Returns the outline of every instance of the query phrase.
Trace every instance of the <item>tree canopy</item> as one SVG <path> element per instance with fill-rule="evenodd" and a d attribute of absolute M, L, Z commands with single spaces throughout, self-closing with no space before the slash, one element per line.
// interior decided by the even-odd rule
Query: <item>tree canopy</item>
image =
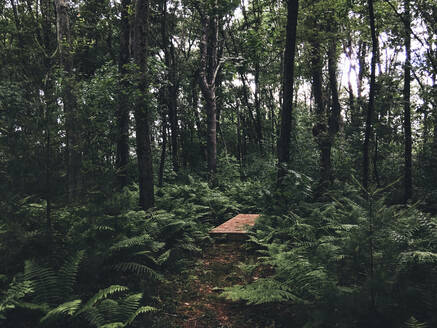
<path fill-rule="evenodd" d="M 253 277 L 221 290 L 224 299 L 280 309 L 266 316 L 259 325 L 285 327 L 291 322 L 301 327 L 431 327 L 437 324 L 436 276 L 437 152 L 437 3 L 431 0 L 85 0 L 6 0 L 0 2 L 0 258 L 0 323 L 10 327 L 45 325 L 72 327 L 121 327 L 146 323 L 151 327 L 164 327 L 165 315 L 172 312 L 170 296 L 161 298 L 160 291 L 170 292 L 169 281 L 190 271 L 202 252 L 213 243 L 207 231 L 238 213 L 262 213 L 260 221 L 251 231 L 248 246 L 257 257 L 253 267 L 241 265 L 241 276 Z"/>

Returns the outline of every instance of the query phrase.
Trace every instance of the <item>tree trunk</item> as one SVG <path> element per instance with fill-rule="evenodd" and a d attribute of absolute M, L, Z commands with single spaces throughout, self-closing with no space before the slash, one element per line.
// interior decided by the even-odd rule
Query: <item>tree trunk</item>
<path fill-rule="evenodd" d="M 217 124 L 216 117 L 216 87 L 215 83 L 219 67 L 217 42 L 218 36 L 218 18 L 214 15 L 207 15 L 199 9 L 203 26 L 200 44 L 200 69 L 199 73 L 200 77 L 200 87 L 205 101 L 207 116 L 207 161 L 209 180 L 212 185 L 216 185 L 217 153 L 217 133 L 216 128 Z M 213 5 L 217 8 L 217 0 Z"/>
<path fill-rule="evenodd" d="M 162 40 L 162 47 L 164 51 L 164 59 L 167 71 L 167 94 L 165 102 L 168 108 L 169 117 L 171 133 L 171 142 L 172 160 L 173 170 L 178 173 L 179 167 L 178 139 L 179 135 L 177 112 L 177 105 L 178 89 L 177 72 L 175 52 L 173 43 L 170 39 L 167 15 L 168 15 L 167 8 L 167 1 L 163 1 L 161 26 Z"/>
<path fill-rule="evenodd" d="M 259 147 L 260 152 L 262 155 L 263 151 L 263 143 L 262 138 L 263 140 L 262 127 L 261 107 L 260 100 L 260 66 L 258 58 L 255 64 L 255 91 L 254 95 L 255 101 L 256 123 L 256 128 L 257 140 Z"/>
<path fill-rule="evenodd" d="M 169 75 L 169 83 L 170 81 L 169 90 L 169 116 L 171 132 L 172 156 L 173 171 L 179 172 L 179 149 L 178 145 L 179 131 L 177 111 L 178 84 L 176 76 L 176 63 L 174 50 L 174 46 L 171 42 L 170 49 L 170 55 L 171 61 Z"/>
<path fill-rule="evenodd" d="M 148 116 L 149 116 L 148 106 L 145 97 L 147 91 L 146 66 L 147 44 L 147 37 L 149 2 L 148 0 L 136 0 L 135 10 L 134 31 L 134 56 L 135 62 L 138 67 L 138 88 L 139 94 L 135 100 L 135 106 L 136 138 L 136 146 L 139 174 L 139 206 L 145 210 L 154 206 L 154 193 L 153 172 L 151 146 Z"/>
<path fill-rule="evenodd" d="M 271 152 L 273 157 L 275 154 L 276 149 L 275 144 L 275 134 L 276 136 L 275 129 L 275 112 L 274 114 L 275 108 L 275 100 L 273 95 L 273 91 L 270 87 L 269 92 L 270 117 L 271 129 L 270 137 L 271 139 Z"/>
<path fill-rule="evenodd" d="M 409 0 L 404 0 L 405 20 L 406 27 L 405 30 L 405 55 L 406 55 L 404 71 L 404 87 L 403 91 L 404 105 L 404 120 L 405 150 L 404 187 L 404 202 L 407 203 L 412 196 L 412 147 L 411 124 L 410 97 L 411 68 L 411 47 L 410 24 L 411 19 L 410 14 L 410 7 Z"/>
<path fill-rule="evenodd" d="M 313 41 L 312 39 L 312 46 L 311 65 L 313 93 L 315 103 L 316 123 L 313 128 L 313 134 L 319 147 L 320 153 L 320 172 L 319 191 L 325 190 L 331 179 L 331 160 L 330 162 L 331 145 L 330 136 L 326 120 L 327 116 L 326 109 L 327 104 L 324 102 L 323 89 L 323 75 L 322 70 L 323 66 L 321 48 L 316 35 Z"/>
<path fill-rule="evenodd" d="M 298 13 L 298 0 L 287 0 L 287 16 L 286 39 L 286 43 L 284 55 L 284 69 L 283 92 L 283 100 L 281 114 L 281 128 L 278 146 L 278 160 L 279 164 L 278 177 L 278 183 L 285 174 L 284 166 L 290 161 L 290 142 L 292 121 L 293 99 L 294 65 L 295 57 L 296 33 Z"/>
<path fill-rule="evenodd" d="M 376 83 L 376 62 L 378 50 L 378 42 L 376 33 L 374 11 L 373 4 L 373 0 L 368 0 L 368 4 L 370 27 L 371 31 L 372 45 L 372 52 L 371 67 L 370 84 L 369 99 L 367 111 L 366 120 L 365 137 L 363 147 L 363 186 L 365 190 L 368 190 L 369 178 L 369 164 L 370 142 L 372 134 L 372 127 L 374 110 L 374 106 Z"/>
<path fill-rule="evenodd" d="M 119 62 L 120 83 L 119 98 L 117 116 L 117 127 L 118 131 L 117 142 L 117 151 L 116 166 L 117 172 L 118 188 L 121 189 L 128 185 L 127 167 L 129 160 L 129 97 L 127 93 L 129 86 L 127 79 L 127 71 L 126 66 L 129 62 L 130 55 L 129 46 L 129 40 L 130 30 L 128 9 L 131 3 L 131 0 L 122 0 L 121 5 L 120 43 Z"/>
<path fill-rule="evenodd" d="M 158 181 L 159 187 L 162 187 L 163 183 L 164 170 L 165 164 L 166 151 L 167 139 L 167 134 L 166 130 L 167 126 L 167 122 L 165 113 L 163 111 L 162 116 L 162 138 L 161 153 L 159 170 L 158 177 Z"/>
<path fill-rule="evenodd" d="M 68 5 L 67 0 L 55 0 L 55 4 L 57 21 L 57 31 L 58 51 L 60 64 L 64 71 L 64 75 L 62 88 L 63 92 L 62 98 L 63 102 L 65 117 L 67 156 L 67 177 L 68 198 L 70 202 L 77 199 L 81 185 L 81 162 L 80 139 L 79 127 L 77 123 L 78 119 L 77 114 L 77 101 L 74 92 L 74 78 L 72 73 L 73 65 L 73 59 L 71 51 L 70 27 L 68 13 Z"/>

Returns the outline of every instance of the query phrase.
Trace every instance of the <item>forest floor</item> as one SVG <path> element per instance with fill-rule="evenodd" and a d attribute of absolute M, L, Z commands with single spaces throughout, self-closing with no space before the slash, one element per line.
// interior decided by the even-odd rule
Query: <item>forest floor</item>
<path fill-rule="evenodd" d="M 242 303 L 232 302 L 220 297 L 223 288 L 237 284 L 244 283 L 244 274 L 238 265 L 242 263 L 254 262 L 254 255 L 249 255 L 244 248 L 244 242 L 233 241 L 216 242 L 203 252 L 191 268 L 171 281 L 173 289 L 172 297 L 174 304 L 173 313 L 168 315 L 167 327 L 194 328 L 228 328 L 237 327 L 241 328 L 274 327 L 274 323 L 269 321 L 259 306 L 248 306 Z"/>

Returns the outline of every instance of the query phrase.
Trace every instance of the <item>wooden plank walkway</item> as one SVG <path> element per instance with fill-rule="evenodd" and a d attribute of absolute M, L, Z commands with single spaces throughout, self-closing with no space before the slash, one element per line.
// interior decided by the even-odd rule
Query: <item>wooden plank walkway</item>
<path fill-rule="evenodd" d="M 210 234 L 224 235 L 231 234 L 236 234 L 243 235 L 248 233 L 247 228 L 253 226 L 256 220 L 260 215 L 258 214 L 239 214 L 234 217 L 220 225 L 211 230 Z"/>

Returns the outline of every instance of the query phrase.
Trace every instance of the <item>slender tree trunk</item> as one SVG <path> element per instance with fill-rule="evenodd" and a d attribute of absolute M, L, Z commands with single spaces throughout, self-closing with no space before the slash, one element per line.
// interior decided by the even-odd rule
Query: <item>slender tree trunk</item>
<path fill-rule="evenodd" d="M 261 92 L 260 77 L 261 70 L 260 63 L 260 55 L 257 51 L 255 54 L 255 70 L 254 75 L 255 89 L 254 96 L 256 119 L 256 128 L 257 140 L 259 147 L 260 153 L 263 154 L 263 141 L 262 120 L 261 107 L 260 90 Z M 258 35 L 259 29 L 262 24 L 262 10 L 258 0 L 254 1 L 255 19 L 255 25 L 254 27 L 256 35 Z"/>
<path fill-rule="evenodd" d="M 43 81 L 42 88 L 44 91 L 44 102 L 45 116 L 46 148 L 45 161 L 46 166 L 45 179 L 46 217 L 47 232 L 49 243 L 50 243 L 52 235 L 52 182 L 52 135 L 53 117 L 52 113 L 56 105 L 54 91 L 54 81 L 50 78 L 51 74 L 48 74 L 47 78 Z M 40 0 L 41 20 L 41 31 L 39 26 L 37 32 L 39 42 L 43 45 L 46 54 L 53 53 L 55 46 L 53 42 L 50 20 L 53 14 L 53 8 L 52 3 L 48 0 Z M 48 56 L 44 56 L 44 67 L 47 73 L 53 69 L 53 62 L 52 58 Z M 37 24 L 35 19 L 35 24 Z"/>
<path fill-rule="evenodd" d="M 256 123 L 256 131 L 259 148 L 261 155 L 263 152 L 263 143 L 262 122 L 261 110 L 260 91 L 260 65 L 258 60 L 257 58 L 255 65 L 255 91 L 254 95 L 255 101 Z"/>
<path fill-rule="evenodd" d="M 270 108 L 271 134 L 270 132 L 271 138 L 271 152 L 273 157 L 275 154 L 276 149 L 275 144 L 275 134 L 276 136 L 275 129 L 275 115 L 274 110 L 275 112 L 275 106 L 273 93 L 272 89 L 269 89 L 269 93 L 270 97 L 269 98 Z"/>
<path fill-rule="evenodd" d="M 162 35 L 163 47 L 167 72 L 168 87 L 166 101 L 168 109 L 171 133 L 171 142 L 172 158 L 173 170 L 178 173 L 179 169 L 179 152 L 178 141 L 179 135 L 177 111 L 178 84 L 177 77 L 177 68 L 174 45 L 170 38 L 167 15 L 168 15 L 167 8 L 167 1 L 163 1 L 163 9 L 162 7 L 163 14 L 161 26 L 162 30 Z"/>
<path fill-rule="evenodd" d="M 404 105 L 404 121 L 405 151 L 404 188 L 404 202 L 407 203 L 412 196 L 412 147 L 411 124 L 410 95 L 411 69 L 411 47 L 410 24 L 411 19 L 410 14 L 410 7 L 409 0 L 404 0 L 405 20 L 406 27 L 405 32 L 405 55 L 406 55 L 404 71 L 404 87 L 403 91 Z"/>
<path fill-rule="evenodd" d="M 290 161 L 290 142 L 292 121 L 293 99 L 294 65 L 295 57 L 296 33 L 298 13 L 298 0 L 287 0 L 287 16 L 286 39 L 286 43 L 284 55 L 284 70 L 283 93 L 283 100 L 281 114 L 281 128 L 278 146 L 278 160 L 279 164 L 278 177 L 278 183 L 285 174 L 283 167 L 285 165 Z"/>
<path fill-rule="evenodd" d="M 81 185 L 81 162 L 80 139 L 79 127 L 77 123 L 77 101 L 74 92 L 73 59 L 71 52 L 70 24 L 68 14 L 68 4 L 67 0 L 55 0 L 55 4 L 57 21 L 57 31 L 58 49 L 60 64 L 64 71 L 63 86 L 63 102 L 65 117 L 67 156 L 67 160 L 68 180 L 67 184 L 69 201 L 73 201 L 77 199 Z"/>
<path fill-rule="evenodd" d="M 161 153 L 159 170 L 158 177 L 158 183 L 161 188 L 163 184 L 164 169 L 165 165 L 166 150 L 167 140 L 167 134 L 166 130 L 167 122 L 165 113 L 163 113 L 162 116 L 162 138 Z"/>
<path fill-rule="evenodd" d="M 316 123 L 313 128 L 313 134 L 319 147 L 320 153 L 320 172 L 319 191 L 323 191 L 329 183 L 331 179 L 331 159 L 330 161 L 331 145 L 330 138 L 326 118 L 326 103 L 324 102 L 323 91 L 323 73 L 322 71 L 323 67 L 321 47 L 316 35 L 311 43 L 312 47 L 311 62 L 312 84 L 313 95 L 316 106 Z"/>
<path fill-rule="evenodd" d="M 126 66 L 129 62 L 130 55 L 129 46 L 129 38 L 130 32 L 129 15 L 128 11 L 132 0 L 122 0 L 121 5 L 120 45 L 119 60 L 120 85 L 117 115 L 117 126 L 118 132 L 116 165 L 117 173 L 118 187 L 121 189 L 128 185 L 127 167 L 129 160 L 129 97 L 127 93 L 129 86 L 127 79 L 127 71 Z"/>
<path fill-rule="evenodd" d="M 200 86 L 205 102 L 207 114 L 207 160 L 209 180 L 212 185 L 216 185 L 217 153 L 217 133 L 216 129 L 217 125 L 216 114 L 216 79 L 219 67 L 217 52 L 218 50 L 217 44 L 218 34 L 218 18 L 214 15 L 207 15 L 200 10 L 202 25 L 202 33 L 200 41 Z M 217 0 L 213 5 L 217 8 Z"/>
<path fill-rule="evenodd" d="M 241 131 L 240 112 L 240 105 L 237 99 L 236 109 L 237 113 L 236 112 L 237 124 L 237 159 L 239 163 L 240 170 L 241 172 L 242 166 L 242 154 L 241 135 Z"/>
<path fill-rule="evenodd" d="M 154 193 L 153 172 L 151 146 L 150 138 L 149 117 L 148 105 L 145 98 L 147 90 L 146 61 L 147 51 L 149 0 L 136 0 L 135 9 L 134 32 L 134 56 L 135 62 L 138 67 L 138 90 L 140 94 L 136 97 L 135 104 L 136 140 L 136 146 L 139 174 L 139 203 L 140 207 L 146 210 L 154 206 Z"/>
<path fill-rule="evenodd" d="M 330 161 L 326 165 L 327 170 L 326 181 L 330 183 L 332 182 L 331 152 L 332 145 L 339 130 L 339 126 L 341 115 L 341 108 L 339 100 L 337 78 L 337 57 L 336 48 L 337 40 L 334 36 L 329 42 L 328 49 L 328 68 L 329 82 L 331 97 L 331 108 L 328 119 L 328 141 L 326 141 L 330 144 L 326 147 L 329 152 L 328 156 L 327 161 Z"/>
<path fill-rule="evenodd" d="M 374 11 L 373 4 L 373 0 L 368 0 L 368 5 L 370 26 L 372 42 L 372 52 L 371 67 L 370 84 L 369 99 L 367 111 L 366 120 L 365 137 L 363 147 L 363 186 L 365 190 L 368 190 L 369 178 L 369 164 L 370 142 L 372 135 L 372 127 L 374 111 L 374 106 L 376 83 L 376 62 L 378 50 L 378 41 L 376 33 Z"/>

